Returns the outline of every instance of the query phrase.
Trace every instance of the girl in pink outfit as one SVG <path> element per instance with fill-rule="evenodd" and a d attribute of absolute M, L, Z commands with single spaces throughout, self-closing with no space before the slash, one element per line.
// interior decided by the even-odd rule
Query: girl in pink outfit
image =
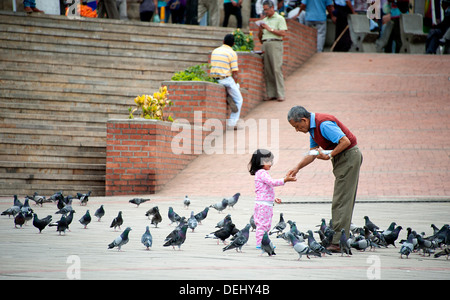
<path fill-rule="evenodd" d="M 296 181 L 295 177 L 287 176 L 282 179 L 272 179 L 268 172 L 272 165 L 274 156 L 270 151 L 263 149 L 258 149 L 253 154 L 248 166 L 250 174 L 255 176 L 255 194 L 256 192 L 254 215 L 254 219 L 256 226 L 256 242 L 257 248 L 260 248 L 262 238 L 265 231 L 269 232 L 272 223 L 273 209 L 274 202 L 281 203 L 280 198 L 275 198 L 274 187 L 284 185 L 285 182 L 292 181 Z"/>

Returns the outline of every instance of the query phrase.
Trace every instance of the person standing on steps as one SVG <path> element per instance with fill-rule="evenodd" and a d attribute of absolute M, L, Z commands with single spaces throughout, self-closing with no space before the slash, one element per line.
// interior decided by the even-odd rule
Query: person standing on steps
<path fill-rule="evenodd" d="M 272 100 L 285 101 L 284 79 L 282 71 L 283 57 L 283 38 L 286 34 L 288 28 L 284 17 L 278 14 L 275 10 L 273 2 L 269 0 L 263 1 L 263 10 L 266 16 L 260 23 L 259 28 L 258 37 L 262 44 L 264 67 L 264 74 L 266 86 L 266 92 L 267 96 L 264 100 Z"/>

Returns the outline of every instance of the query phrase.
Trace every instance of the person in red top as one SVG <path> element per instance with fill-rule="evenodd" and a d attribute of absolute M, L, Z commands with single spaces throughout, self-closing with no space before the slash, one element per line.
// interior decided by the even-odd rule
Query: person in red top
<path fill-rule="evenodd" d="M 346 236 L 349 236 L 349 231 L 356 197 L 360 168 L 362 161 L 362 155 L 357 145 L 357 138 L 345 125 L 332 115 L 319 113 L 311 113 L 301 106 L 296 106 L 291 108 L 288 114 L 288 122 L 295 128 L 297 132 L 310 133 L 310 150 L 318 150 L 318 154 L 311 154 L 306 156 L 292 169 L 288 173 L 289 176 L 296 176 L 299 170 L 313 162 L 316 158 L 324 160 L 331 160 L 333 167 L 333 172 L 335 179 L 331 213 L 332 213 L 332 227 L 335 232 L 331 245 L 328 250 L 336 252 L 340 252 L 339 245 L 339 241 L 341 234 L 341 230 L 345 228 Z"/>

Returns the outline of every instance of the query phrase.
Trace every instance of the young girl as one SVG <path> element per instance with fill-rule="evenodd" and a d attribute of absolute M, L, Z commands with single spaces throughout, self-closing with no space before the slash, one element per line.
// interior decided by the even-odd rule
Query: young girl
<path fill-rule="evenodd" d="M 274 159 L 273 155 L 270 151 L 263 149 L 258 149 L 253 154 L 248 166 L 250 174 L 255 176 L 255 191 L 256 195 L 254 213 L 254 219 L 256 226 L 256 243 L 258 250 L 261 246 L 261 241 L 265 231 L 269 232 L 272 223 L 273 209 L 274 202 L 281 203 L 280 199 L 275 197 L 274 191 L 273 187 L 284 185 L 285 182 L 292 181 L 296 181 L 296 178 L 287 175 L 284 179 L 273 180 L 267 171 L 271 168 Z"/>

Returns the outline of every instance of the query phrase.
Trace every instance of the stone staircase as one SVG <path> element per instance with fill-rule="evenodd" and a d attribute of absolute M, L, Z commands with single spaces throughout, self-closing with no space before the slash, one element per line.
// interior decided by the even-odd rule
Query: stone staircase
<path fill-rule="evenodd" d="M 93 196 L 105 195 L 106 135 L 106 121 L 111 118 L 128 118 L 128 108 L 134 104 L 133 100 L 137 95 L 155 92 L 164 80 L 170 80 L 173 73 L 197 64 L 207 62 L 210 52 L 221 43 L 225 34 L 230 32 L 230 28 L 206 27 L 183 25 L 160 24 L 101 19 L 69 19 L 63 16 L 33 15 L 0 11 L 0 195 L 31 195 L 36 191 L 43 195 L 49 195 L 61 190 L 66 194 L 91 191 Z"/>

